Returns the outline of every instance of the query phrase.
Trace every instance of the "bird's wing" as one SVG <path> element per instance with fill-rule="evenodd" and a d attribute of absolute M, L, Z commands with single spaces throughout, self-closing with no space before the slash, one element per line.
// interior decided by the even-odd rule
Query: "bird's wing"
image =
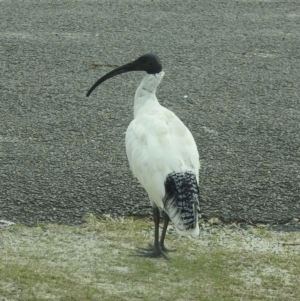
<path fill-rule="evenodd" d="M 196 144 L 192 135 L 188 129 L 175 114 L 161 106 L 157 108 L 149 108 L 139 113 L 129 126 L 126 133 L 126 151 L 131 170 L 148 193 L 150 197 L 156 204 L 158 200 L 163 198 L 165 193 L 164 184 L 167 175 L 172 172 L 181 172 L 189 170 L 195 172 L 198 182 L 199 178 L 199 171 L 200 165 L 198 152 Z"/>

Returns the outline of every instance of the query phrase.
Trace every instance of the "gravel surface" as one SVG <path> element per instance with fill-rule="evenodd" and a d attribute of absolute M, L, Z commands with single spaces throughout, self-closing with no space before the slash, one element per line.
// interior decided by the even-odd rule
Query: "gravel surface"
<path fill-rule="evenodd" d="M 155 52 L 161 57 L 166 74 L 157 94 L 162 104 L 174 111 L 191 130 L 199 147 L 202 168 L 200 182 L 203 216 L 216 216 L 225 221 L 284 222 L 300 216 L 300 101 L 299 97 L 300 67 L 300 1 L 294 1 L 215 0 L 197 1 L 104 1 L 15 1 L 1 0 L 0 5 L 0 101 L 0 218 L 32 225 L 39 221 L 66 223 L 80 223 L 87 213 L 122 215 L 149 215 L 150 207 L 146 194 L 130 173 L 125 153 L 124 133 L 132 117 L 133 96 L 143 74 L 125 74 L 106 83 L 87 99 L 84 94 L 99 77 L 113 68 L 104 64 L 122 64 L 146 52 Z M 94 67 L 93 61 L 104 66 Z"/>

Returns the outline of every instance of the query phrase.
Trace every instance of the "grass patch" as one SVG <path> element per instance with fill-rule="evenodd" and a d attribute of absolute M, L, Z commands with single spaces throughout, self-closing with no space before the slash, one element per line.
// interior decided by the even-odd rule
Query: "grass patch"
<path fill-rule="evenodd" d="M 271 241 L 277 247 L 283 241 L 298 241 L 299 233 L 290 234 L 277 237 L 277 233 L 252 229 L 251 231 L 231 230 L 222 225 L 205 229 L 198 239 L 180 238 L 176 235 L 167 235 L 167 246 L 178 251 L 169 254 L 170 260 L 142 258 L 135 256 L 135 246 L 145 246 L 153 240 L 153 222 L 145 219 L 111 219 L 108 215 L 103 221 L 90 216 L 84 226 L 47 225 L 43 224 L 33 228 L 29 228 L 18 225 L 0 230 L 1 239 L 0 246 L 0 296 L 9 300 L 73 300 L 125 300 L 191 300 L 209 301 L 222 300 L 299 300 L 300 292 L 300 256 L 298 247 L 278 247 L 277 253 L 272 252 L 272 248 L 256 250 L 254 245 L 253 250 L 249 250 L 249 240 L 265 241 L 268 247 Z"/>

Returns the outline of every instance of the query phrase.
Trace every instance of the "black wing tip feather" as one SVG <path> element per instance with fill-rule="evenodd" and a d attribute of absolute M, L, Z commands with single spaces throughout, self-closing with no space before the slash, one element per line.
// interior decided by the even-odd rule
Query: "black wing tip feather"
<path fill-rule="evenodd" d="M 193 228 L 195 228 L 198 221 L 198 213 L 200 213 L 199 200 L 199 187 L 196 179 L 196 175 L 190 171 L 185 171 L 187 172 L 177 173 L 173 172 L 168 175 L 165 181 L 165 196 L 163 200 L 165 208 L 169 215 L 172 211 L 171 219 L 176 218 L 174 217 L 179 216 L 186 230 Z"/>

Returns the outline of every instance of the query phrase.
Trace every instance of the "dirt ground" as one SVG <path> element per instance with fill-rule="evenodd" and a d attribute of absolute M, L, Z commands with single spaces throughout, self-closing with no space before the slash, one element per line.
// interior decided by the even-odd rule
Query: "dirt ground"
<path fill-rule="evenodd" d="M 168 230 L 166 243 L 168 247 L 175 248 L 176 252 L 168 253 L 169 259 L 148 259 L 136 257 L 136 246 L 145 246 L 153 240 L 153 224 L 150 220 L 123 219 L 115 220 L 107 216 L 106 220 L 98 221 L 91 216 L 83 226 L 68 226 L 49 224 L 41 224 L 37 227 L 27 227 L 16 225 L 10 225 L 0 228 L 0 296 L 4 301 L 27 300 L 171 300 L 251 300 L 281 300 L 294 301 L 299 300 L 300 292 L 299 274 L 300 270 L 300 232 L 271 231 L 264 225 L 257 227 L 233 224 L 224 225 L 215 219 L 207 223 L 201 222 L 201 234 L 197 239 L 181 238 L 174 234 L 172 226 Z"/>

